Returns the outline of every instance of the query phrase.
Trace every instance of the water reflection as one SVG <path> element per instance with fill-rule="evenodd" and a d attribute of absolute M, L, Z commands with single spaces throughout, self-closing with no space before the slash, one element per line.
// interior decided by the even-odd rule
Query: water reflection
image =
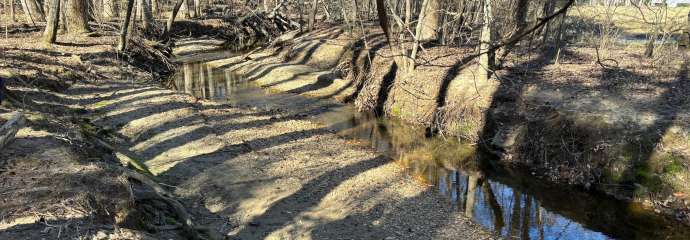
<path fill-rule="evenodd" d="M 322 101 L 287 93 L 269 93 L 258 87 L 243 81 L 242 77 L 222 69 L 214 69 L 205 64 L 187 62 L 174 80 L 176 88 L 201 98 L 222 100 L 237 104 L 260 105 L 271 109 L 280 108 L 294 111 L 310 111 L 315 121 L 321 122 L 344 137 L 357 140 L 388 156 L 409 171 L 409 175 L 423 184 L 433 186 L 447 199 L 446 204 L 457 210 L 457 214 L 462 214 L 504 237 L 526 239 L 688 239 L 690 232 L 686 228 L 633 204 L 629 204 L 606 197 L 572 188 L 547 184 L 521 172 L 508 171 L 491 167 L 492 160 L 480 152 L 475 145 L 437 137 L 427 138 L 422 131 L 395 120 L 386 120 L 367 113 L 359 113 L 349 105 L 326 104 Z M 294 105 L 327 110 L 318 111 L 295 109 Z"/>

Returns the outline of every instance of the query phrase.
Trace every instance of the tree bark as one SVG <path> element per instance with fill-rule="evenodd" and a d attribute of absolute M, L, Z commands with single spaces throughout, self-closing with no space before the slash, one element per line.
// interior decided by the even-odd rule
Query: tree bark
<path fill-rule="evenodd" d="M 526 26 L 526 21 L 529 3 L 529 1 L 527 0 L 518 0 L 517 3 L 515 12 L 514 16 L 515 28 L 517 33 L 523 31 Z"/>
<path fill-rule="evenodd" d="M 491 66 L 492 61 L 491 57 L 494 55 L 490 51 L 491 47 L 492 35 L 492 30 L 491 25 L 492 21 L 492 17 L 491 0 L 484 0 L 483 13 L 483 25 L 480 38 L 480 52 L 481 54 L 479 58 L 479 77 L 480 81 L 487 81 L 490 77 Z"/>
<path fill-rule="evenodd" d="M 419 33 L 417 37 L 418 41 L 423 42 L 433 41 L 438 39 L 438 31 L 440 20 L 440 10 L 441 5 L 440 0 L 425 0 L 422 4 L 419 19 L 417 26 L 418 30 L 416 31 Z"/>
<path fill-rule="evenodd" d="M 68 0 L 61 0 L 60 7 L 59 26 L 59 30 L 64 33 L 65 32 L 67 31 L 67 16 L 65 7 L 67 3 Z"/>
<path fill-rule="evenodd" d="M 177 0 L 174 6 L 167 22 L 166 27 L 164 31 L 163 36 L 164 39 L 168 37 L 173 26 L 176 16 L 186 0 Z"/>
<path fill-rule="evenodd" d="M 138 2 L 138 9 L 141 13 L 143 30 L 146 32 L 152 29 L 153 21 L 154 21 L 151 6 L 151 0 L 137 0 Z"/>
<path fill-rule="evenodd" d="M 59 19 L 60 11 L 60 0 L 50 0 L 49 15 L 44 33 L 43 34 L 43 42 L 46 44 L 52 44 L 56 42 L 56 39 Z"/>
<path fill-rule="evenodd" d="M 151 7 L 152 15 L 156 16 L 154 18 L 154 19 L 160 17 L 159 1 L 157 0 L 150 0 L 151 2 Z"/>
<path fill-rule="evenodd" d="M 309 24 L 308 22 L 309 27 L 308 27 L 310 31 L 313 30 L 316 20 L 316 16 L 318 8 L 318 0 L 313 0 L 309 18 Z"/>
<path fill-rule="evenodd" d="M 10 17 L 12 23 L 16 22 L 15 5 L 15 0 L 7 0 L 8 6 L 9 4 L 10 12 Z"/>
<path fill-rule="evenodd" d="M 24 11 L 25 16 L 27 17 L 27 22 L 32 24 L 33 26 L 38 21 L 45 21 L 45 16 L 42 11 L 40 7 L 40 4 L 35 0 L 21 0 L 22 7 Z"/>
<path fill-rule="evenodd" d="M 67 13 L 67 29 L 69 33 L 78 34 L 89 32 L 91 31 L 88 25 L 88 5 L 86 0 L 68 0 Z"/>
<path fill-rule="evenodd" d="M 194 16 L 198 18 L 201 17 L 201 1 L 199 0 L 194 0 Z"/>
<path fill-rule="evenodd" d="M 134 5 L 134 1 L 136 0 L 127 0 L 127 4 L 125 13 L 125 17 L 121 30 L 118 48 L 120 52 L 121 51 L 125 51 L 127 44 L 127 37 L 130 23 L 132 16 L 132 12 Z"/>

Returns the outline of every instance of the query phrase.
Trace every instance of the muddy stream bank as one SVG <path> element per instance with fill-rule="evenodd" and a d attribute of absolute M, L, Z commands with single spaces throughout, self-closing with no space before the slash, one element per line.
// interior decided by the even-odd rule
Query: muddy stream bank
<path fill-rule="evenodd" d="M 339 103 L 327 98 L 312 98 L 293 93 L 273 91 L 265 89 L 227 69 L 210 67 L 206 62 L 224 57 L 232 57 L 232 53 L 221 51 L 220 52 L 185 58 L 180 71 L 173 77 L 176 90 L 189 93 L 199 98 L 244 107 L 271 114 L 276 118 L 304 117 L 324 126 L 329 130 L 348 140 L 351 144 L 368 146 L 395 162 L 419 183 L 434 189 L 443 200 L 438 202 L 454 209 L 456 214 L 465 216 L 497 234 L 507 238 L 534 239 L 686 239 L 690 234 L 689 228 L 643 207 L 639 204 L 616 200 L 611 197 L 577 188 L 562 185 L 548 184 L 531 175 L 529 171 L 515 170 L 506 170 L 493 164 L 496 160 L 480 151 L 476 145 L 426 134 L 424 130 L 397 120 L 378 117 L 370 113 L 358 112 L 353 106 Z"/>

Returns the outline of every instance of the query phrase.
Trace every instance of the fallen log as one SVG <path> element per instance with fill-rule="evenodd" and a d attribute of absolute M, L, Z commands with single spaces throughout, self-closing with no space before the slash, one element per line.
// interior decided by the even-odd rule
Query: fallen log
<path fill-rule="evenodd" d="M 19 129 L 23 128 L 26 121 L 24 115 L 20 112 L 14 112 L 8 121 L 3 124 L 0 128 L 0 150 L 2 149 L 13 140 L 14 140 L 15 136 Z"/>

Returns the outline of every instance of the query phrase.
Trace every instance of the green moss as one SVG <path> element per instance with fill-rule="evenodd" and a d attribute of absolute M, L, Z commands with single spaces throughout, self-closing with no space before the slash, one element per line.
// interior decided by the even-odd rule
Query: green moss
<path fill-rule="evenodd" d="M 679 173 L 685 170 L 683 163 L 684 158 L 670 154 L 669 153 L 670 157 L 669 161 L 664 167 L 664 173 L 673 174 Z"/>
<path fill-rule="evenodd" d="M 391 110 L 391 114 L 394 116 L 402 116 L 402 111 L 400 107 L 395 105 L 393 106 L 392 106 Z"/>

